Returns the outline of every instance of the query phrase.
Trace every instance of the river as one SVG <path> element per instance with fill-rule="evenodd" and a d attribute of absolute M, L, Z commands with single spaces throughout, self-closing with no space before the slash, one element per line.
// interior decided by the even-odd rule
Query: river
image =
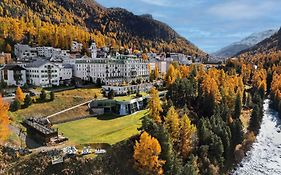
<path fill-rule="evenodd" d="M 265 99 L 263 106 L 264 114 L 262 122 L 260 131 L 256 139 L 256 141 L 252 146 L 251 150 L 247 152 L 247 156 L 242 160 L 241 164 L 234 173 L 234 175 L 281 175 L 281 121 L 279 117 L 277 112 L 269 107 L 270 101 L 269 99 Z"/>

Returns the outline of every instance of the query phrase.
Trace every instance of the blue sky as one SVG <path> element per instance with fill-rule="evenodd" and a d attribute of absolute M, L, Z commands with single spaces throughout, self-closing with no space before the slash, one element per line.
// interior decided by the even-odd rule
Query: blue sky
<path fill-rule="evenodd" d="M 211 53 L 227 45 L 240 40 L 253 33 L 263 31 L 269 29 L 278 29 L 281 25 L 281 15 L 280 10 L 281 4 L 281 0 L 96 0 L 105 7 L 122 7 L 138 15 L 147 13 L 152 14 L 155 19 L 162 21 L 168 24 L 180 34 L 205 51 Z"/>

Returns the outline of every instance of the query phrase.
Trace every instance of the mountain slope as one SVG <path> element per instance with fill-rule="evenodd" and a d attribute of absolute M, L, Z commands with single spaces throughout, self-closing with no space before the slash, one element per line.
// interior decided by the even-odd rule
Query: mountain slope
<path fill-rule="evenodd" d="M 248 54 L 252 54 L 263 53 L 279 51 L 281 50 L 281 29 L 280 27 L 279 31 L 270 37 L 264 40 L 252 47 L 243 51 L 240 52 L 236 55 Z"/>
<path fill-rule="evenodd" d="M 84 32 L 86 32 L 83 39 L 77 36 L 75 31 L 72 37 L 66 36 L 66 41 L 60 41 L 68 43 L 60 47 L 67 48 L 70 46 L 69 41 L 76 39 L 88 45 L 91 40 L 95 40 L 99 46 L 110 45 L 116 45 L 119 47 L 132 48 L 150 51 L 165 51 L 182 52 L 194 55 L 205 55 L 203 52 L 187 40 L 179 35 L 169 26 L 152 18 L 148 18 L 147 16 L 138 16 L 124 9 L 118 8 L 106 8 L 94 1 L 90 0 L 39 0 L 35 1 L 31 0 L 5 0 L 0 3 L 0 17 L 5 18 L 1 21 L 7 25 L 7 18 L 12 17 L 9 20 L 20 18 L 25 23 L 29 23 L 30 27 L 39 28 L 49 25 L 52 28 L 60 27 L 63 28 L 67 26 L 68 28 L 75 27 Z M 0 37 L 0 41 L 2 38 L 2 50 L 6 47 L 3 45 L 12 44 L 18 41 L 40 45 L 44 44 L 38 41 L 37 30 L 30 32 L 29 29 L 18 35 L 24 35 L 19 40 L 11 39 L 13 37 Z M 57 37 L 47 33 L 45 38 L 47 39 L 51 37 L 60 39 L 64 32 L 60 32 Z M 50 41 L 46 43 L 53 46 L 61 46 Z M 5 33 L 0 25 L 0 33 Z M 10 24 L 17 23 L 22 21 L 15 21 Z M 68 32 L 72 30 L 64 30 Z M 0 50 L 1 48 L 1 41 L 0 42 Z M 30 39 L 30 35 L 33 40 Z"/>
<path fill-rule="evenodd" d="M 236 42 L 230 45 L 225 47 L 214 53 L 215 56 L 224 57 L 230 57 L 235 55 L 240 52 L 253 46 L 265 39 L 268 38 L 278 31 L 275 30 L 266 30 L 268 31 L 258 32 L 260 33 L 255 33 L 245 38 L 238 42 Z"/>

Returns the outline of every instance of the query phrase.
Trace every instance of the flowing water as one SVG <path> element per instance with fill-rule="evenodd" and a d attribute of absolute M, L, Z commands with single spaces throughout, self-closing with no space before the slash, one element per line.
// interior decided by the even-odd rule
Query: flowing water
<path fill-rule="evenodd" d="M 257 136 L 256 141 L 249 152 L 247 152 L 247 156 L 242 160 L 241 164 L 233 174 L 236 175 L 281 175 L 281 121 L 279 117 L 277 112 L 269 107 L 270 102 L 267 98 L 264 102 L 263 108 L 264 114 L 259 135 Z"/>

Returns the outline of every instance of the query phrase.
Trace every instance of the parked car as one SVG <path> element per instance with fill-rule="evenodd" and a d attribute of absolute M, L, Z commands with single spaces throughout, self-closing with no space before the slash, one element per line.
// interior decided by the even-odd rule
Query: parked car
<path fill-rule="evenodd" d="M 9 93 L 8 92 L 7 97 L 14 97 L 15 95 L 15 93 Z"/>

